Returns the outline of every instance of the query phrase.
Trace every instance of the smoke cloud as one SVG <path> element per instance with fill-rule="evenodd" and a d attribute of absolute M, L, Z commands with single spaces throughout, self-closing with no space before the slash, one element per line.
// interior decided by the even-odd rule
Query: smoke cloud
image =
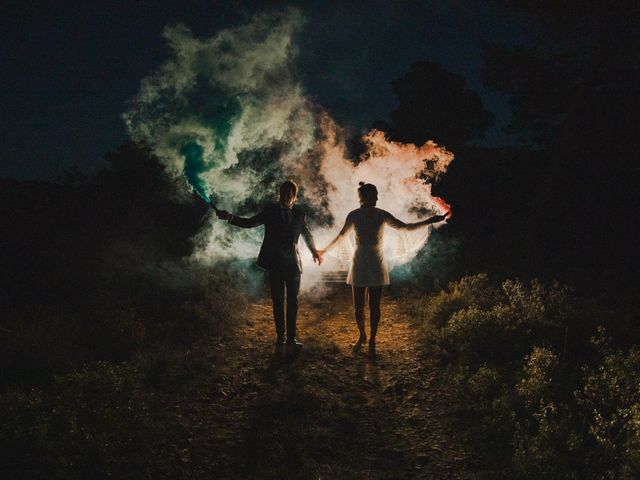
<path fill-rule="evenodd" d="M 380 131 L 371 131 L 362 138 L 367 149 L 358 159 L 351 159 L 344 141 L 344 133 L 328 114 L 307 95 L 296 76 L 295 61 L 298 54 L 294 38 L 304 30 L 304 19 L 297 9 L 289 9 L 276 14 L 263 14 L 238 27 L 221 31 L 211 38 L 196 38 L 186 25 L 166 27 L 164 34 L 170 49 L 169 57 L 157 72 L 143 79 L 140 88 L 123 117 L 131 138 L 148 142 L 173 175 L 186 181 L 190 187 L 204 197 L 211 195 L 216 205 L 240 215 L 254 215 L 267 200 L 274 200 L 276 189 L 283 179 L 291 178 L 301 186 L 299 201 L 310 209 L 309 222 L 319 248 L 336 234 L 348 212 L 358 207 L 357 186 L 360 181 L 376 184 L 379 192 L 379 205 L 404 221 L 414 221 L 442 211 L 442 205 L 431 193 L 431 186 L 443 174 L 454 157 L 451 152 L 431 141 L 421 146 L 389 142 Z M 199 237 L 200 247 L 194 256 L 197 260 L 211 262 L 231 258 L 251 258 L 257 255 L 263 229 L 237 229 L 212 217 Z M 389 232 L 385 234 L 385 249 L 391 262 L 402 263 L 411 259 L 428 238 L 429 228 L 414 232 Z M 339 251 L 348 256 L 349 243 Z M 338 252 L 336 262 L 345 263 Z M 305 263 L 311 263 L 310 256 L 305 254 Z"/>

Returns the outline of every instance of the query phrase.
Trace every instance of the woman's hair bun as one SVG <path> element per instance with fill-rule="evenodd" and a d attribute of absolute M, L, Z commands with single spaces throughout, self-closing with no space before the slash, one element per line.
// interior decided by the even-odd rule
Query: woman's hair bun
<path fill-rule="evenodd" d="M 364 182 L 360 181 L 359 184 L 360 187 L 364 186 L 366 184 Z"/>

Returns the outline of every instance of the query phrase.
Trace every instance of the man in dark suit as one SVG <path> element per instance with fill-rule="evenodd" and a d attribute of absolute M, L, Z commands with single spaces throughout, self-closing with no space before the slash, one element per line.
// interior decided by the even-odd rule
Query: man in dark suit
<path fill-rule="evenodd" d="M 244 228 L 250 228 L 265 225 L 265 234 L 257 261 L 258 265 L 268 271 L 273 305 L 273 310 L 277 337 L 276 346 L 280 347 L 285 344 L 291 348 L 300 349 L 303 345 L 296 340 L 296 323 L 302 266 L 298 246 L 298 238 L 302 235 L 316 262 L 320 264 L 322 260 L 318 253 L 312 236 L 307 226 L 304 211 L 294 206 L 297 196 L 298 186 L 292 181 L 286 181 L 279 187 L 279 202 L 266 208 L 252 218 L 241 218 L 223 210 L 217 211 L 218 218 L 228 220 L 230 224 Z M 286 338 L 285 335 L 285 286 L 287 299 L 286 318 Z"/>

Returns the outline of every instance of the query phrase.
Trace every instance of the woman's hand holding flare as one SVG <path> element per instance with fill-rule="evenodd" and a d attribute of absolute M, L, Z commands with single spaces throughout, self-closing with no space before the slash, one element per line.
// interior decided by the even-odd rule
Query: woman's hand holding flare
<path fill-rule="evenodd" d="M 439 222 L 447 220 L 451 215 L 451 211 L 449 211 L 443 214 L 431 217 L 428 221 L 430 223 L 439 223 Z"/>
<path fill-rule="evenodd" d="M 426 225 L 430 224 L 437 223 L 447 220 L 452 216 L 452 212 L 449 206 L 449 209 L 445 211 L 445 213 L 438 215 L 436 215 L 428 219 L 423 221 L 422 223 Z"/>

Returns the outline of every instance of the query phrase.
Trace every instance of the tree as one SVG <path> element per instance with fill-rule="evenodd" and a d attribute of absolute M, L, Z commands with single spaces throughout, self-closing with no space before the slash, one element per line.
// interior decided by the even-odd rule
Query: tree
<path fill-rule="evenodd" d="M 537 153 L 538 182 L 531 182 L 526 193 L 537 201 L 537 215 L 531 219 L 533 234 L 548 240 L 550 257 L 568 259 L 568 268 L 577 283 L 615 291 L 635 278 L 634 270 L 639 266 L 635 252 L 637 221 L 637 187 L 640 176 L 636 145 L 640 130 L 636 117 L 640 104 L 636 84 L 640 74 L 640 44 L 635 28 L 638 6 L 625 2 L 572 2 L 560 4 L 547 1 L 498 2 L 507 10 L 526 15 L 535 25 L 529 46 L 517 47 L 501 44 L 485 44 L 482 77 L 486 85 L 510 96 L 512 119 L 506 130 Z"/>
<path fill-rule="evenodd" d="M 392 82 L 392 87 L 398 101 L 398 106 L 390 113 L 391 123 L 377 122 L 375 126 L 384 131 L 394 140 L 409 143 L 421 144 L 430 139 L 455 151 L 474 138 L 480 138 L 495 122 L 494 115 L 483 107 L 481 99 L 477 93 L 466 88 L 464 77 L 448 71 L 436 62 L 423 61 L 412 65 L 411 71 L 403 77 Z"/>

